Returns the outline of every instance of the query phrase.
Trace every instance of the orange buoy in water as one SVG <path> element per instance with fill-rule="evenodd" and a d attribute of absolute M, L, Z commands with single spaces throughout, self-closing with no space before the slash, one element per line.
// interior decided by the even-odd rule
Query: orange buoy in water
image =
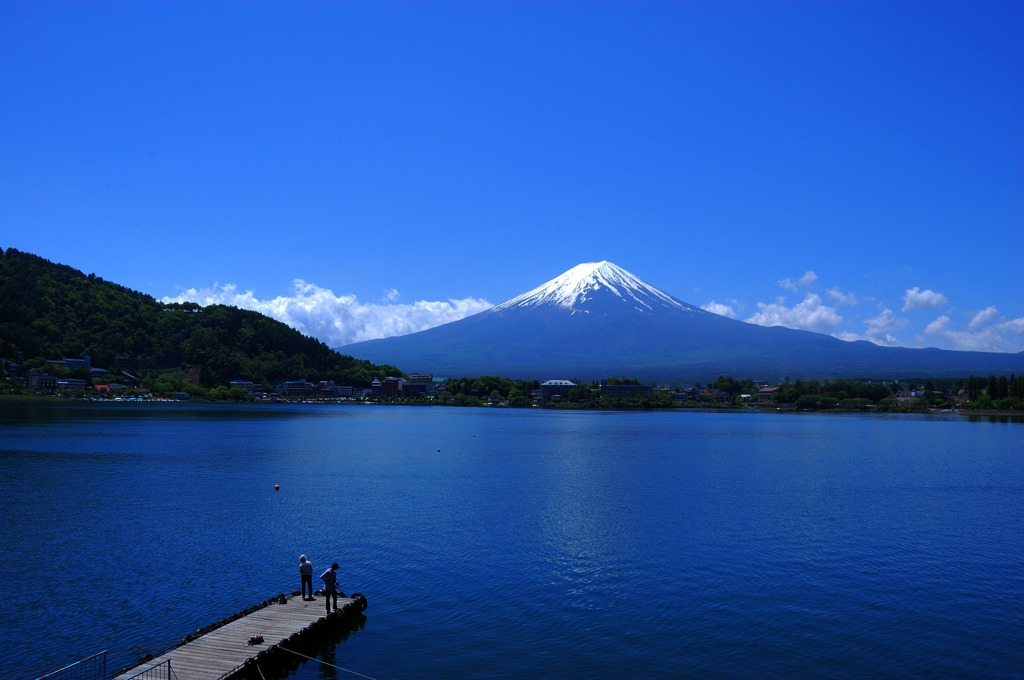
<path fill-rule="evenodd" d="M 277 484 L 276 483 L 274 487 L 276 492 L 277 491 L 280 489 L 280 486 Z"/>

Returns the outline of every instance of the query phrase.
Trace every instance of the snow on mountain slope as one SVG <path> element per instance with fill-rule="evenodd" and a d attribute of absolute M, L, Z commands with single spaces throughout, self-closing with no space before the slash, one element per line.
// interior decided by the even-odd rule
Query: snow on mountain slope
<path fill-rule="evenodd" d="M 666 307 L 688 312 L 700 311 L 648 284 L 629 272 L 608 261 L 580 264 L 542 285 L 495 307 L 490 311 L 498 311 L 551 305 L 567 310 L 572 314 L 581 313 L 590 314 L 593 310 L 594 302 L 600 298 L 605 305 L 610 300 L 625 303 L 642 312 Z"/>
<path fill-rule="evenodd" d="M 778 382 L 786 376 L 820 379 L 839 377 L 948 376 L 1024 373 L 1024 356 L 881 347 L 865 342 L 846 342 L 830 336 L 779 327 L 762 327 L 697 309 L 653 287 L 611 263 L 599 262 L 579 265 L 543 285 L 498 306 L 463 319 L 412 334 L 356 343 L 342 348 L 343 353 L 406 370 L 446 376 L 496 375 L 527 379 L 575 376 L 585 380 L 623 375 L 649 381 L 678 382 L 708 381 L 725 374 Z"/>

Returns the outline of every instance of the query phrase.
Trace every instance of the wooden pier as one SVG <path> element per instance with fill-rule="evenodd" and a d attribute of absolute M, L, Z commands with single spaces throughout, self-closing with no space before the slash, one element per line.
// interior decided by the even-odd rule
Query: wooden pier
<path fill-rule="evenodd" d="M 289 644 L 319 628 L 359 614 L 366 608 L 366 599 L 357 593 L 348 598 L 338 597 L 338 610 L 327 616 L 324 599 L 321 595 L 312 601 L 305 601 L 298 595 L 277 597 L 207 632 L 198 631 L 177 646 L 119 674 L 114 680 L 127 680 L 169 660 L 173 679 L 178 680 L 216 680 L 229 678 L 243 671 L 246 665 L 270 659 L 275 654 L 285 654 Z M 257 644 L 250 643 L 255 636 L 262 636 L 262 642 Z"/>

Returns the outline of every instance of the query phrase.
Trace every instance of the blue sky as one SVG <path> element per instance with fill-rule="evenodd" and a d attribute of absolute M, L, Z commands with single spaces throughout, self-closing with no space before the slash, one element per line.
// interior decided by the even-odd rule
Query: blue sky
<path fill-rule="evenodd" d="M 499 304 L 583 262 L 609 260 L 686 302 L 755 323 L 778 324 L 883 344 L 1017 352 L 1024 350 L 1024 8 L 1021 2 L 347 2 L 1 2 L 0 16 L 0 246 L 25 250 L 167 300 L 223 301 L 263 311 L 333 345 L 427 328 Z"/>

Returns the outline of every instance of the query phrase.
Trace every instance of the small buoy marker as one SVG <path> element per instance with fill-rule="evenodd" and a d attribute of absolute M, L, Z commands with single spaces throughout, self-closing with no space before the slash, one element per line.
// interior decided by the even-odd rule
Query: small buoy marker
<path fill-rule="evenodd" d="M 279 491 L 280 487 L 279 484 L 275 484 L 274 487 L 275 491 Z"/>

